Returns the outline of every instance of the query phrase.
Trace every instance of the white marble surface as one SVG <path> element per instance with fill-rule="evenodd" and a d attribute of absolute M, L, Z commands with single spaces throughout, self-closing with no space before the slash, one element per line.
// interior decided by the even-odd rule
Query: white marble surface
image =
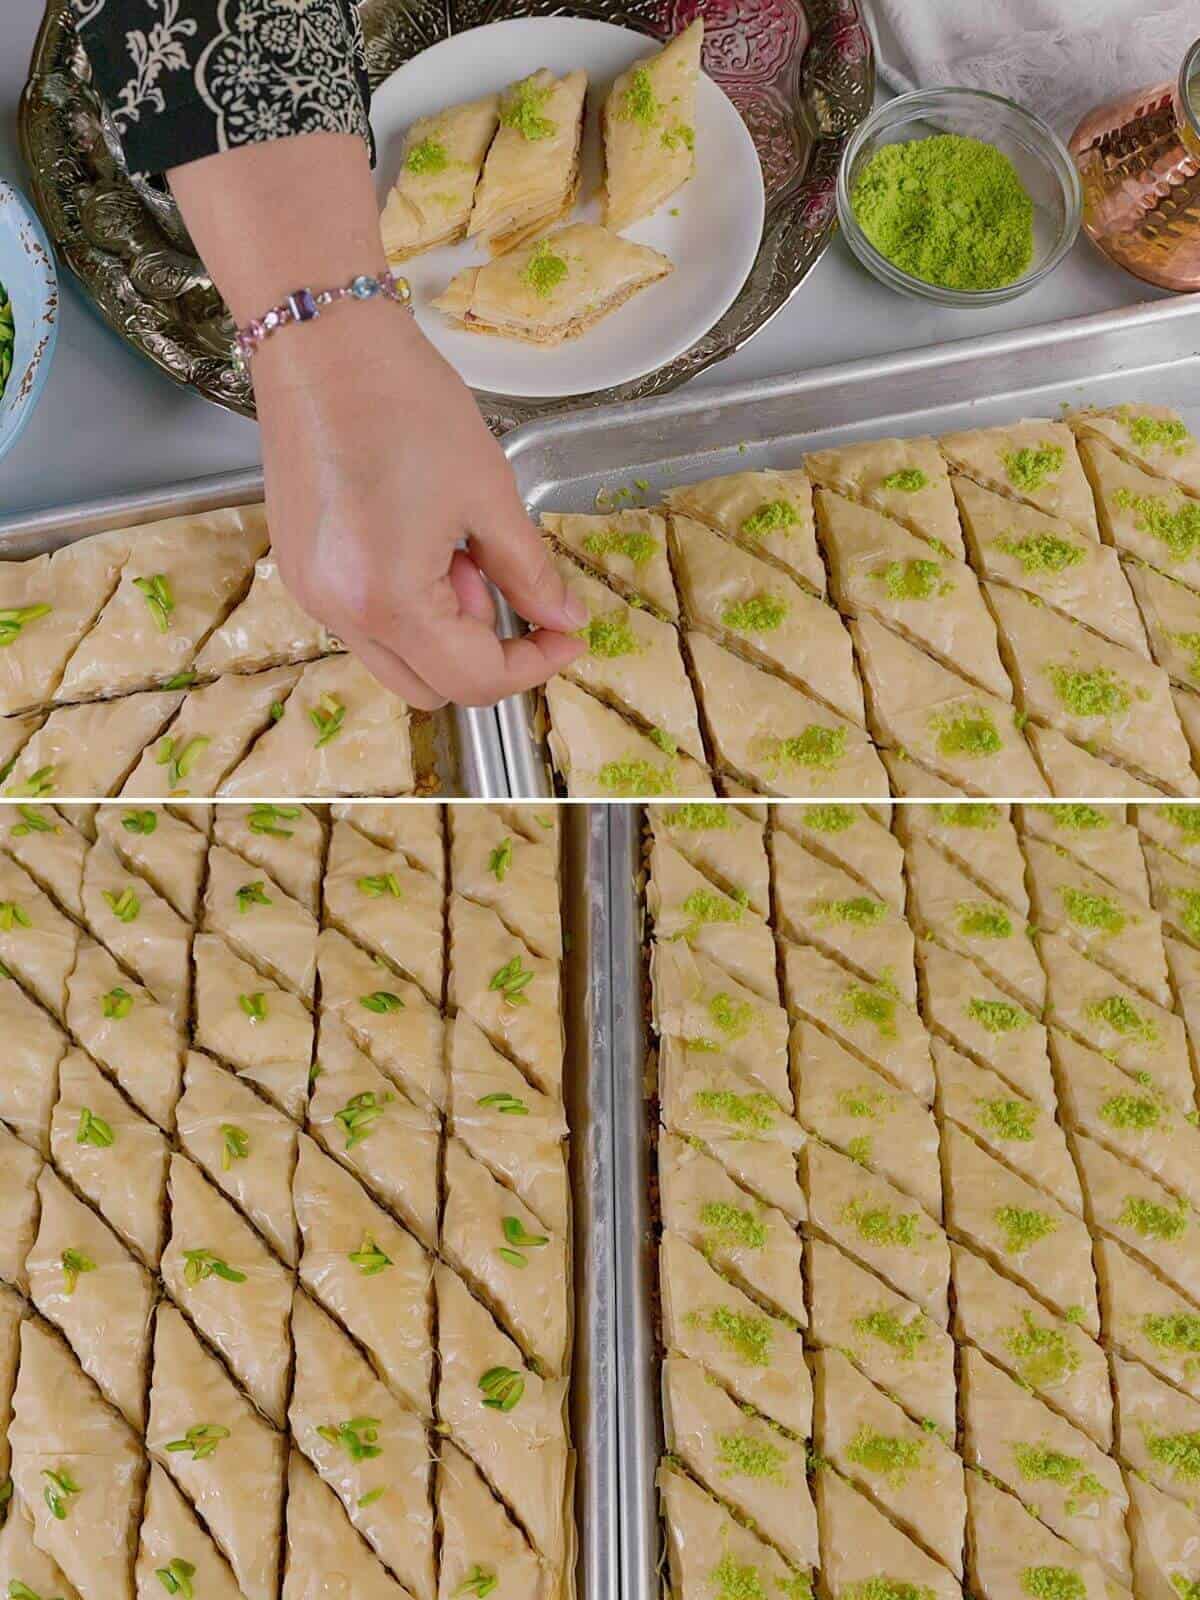
<path fill-rule="evenodd" d="M 258 462 L 255 426 L 207 404 L 160 375 L 107 330 L 64 274 L 63 310 L 58 348 L 43 399 L 22 440 L 0 465 L 0 517 L 83 499 L 151 488 Z M 1107 265 L 1084 239 L 1044 285 L 1010 304 L 985 313 L 946 310 L 897 297 L 865 274 L 837 240 L 791 303 L 741 353 L 694 381 L 704 386 L 743 381 L 1091 313 L 1149 298 L 1156 293 Z M 41 9 L 41 0 L 0 0 L 0 174 L 24 185 L 25 174 L 16 145 L 15 114 Z"/>

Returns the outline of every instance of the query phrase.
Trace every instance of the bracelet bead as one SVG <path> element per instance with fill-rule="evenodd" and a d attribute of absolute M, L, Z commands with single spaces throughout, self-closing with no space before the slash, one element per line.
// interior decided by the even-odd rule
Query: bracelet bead
<path fill-rule="evenodd" d="M 306 287 L 294 291 L 285 301 L 270 309 L 260 318 L 252 319 L 235 333 L 234 362 L 241 372 L 248 373 L 250 361 L 267 338 L 283 328 L 316 320 L 328 306 L 347 299 L 362 303 L 382 296 L 411 311 L 411 291 L 407 280 L 387 270 L 381 276 L 359 275 L 347 284 L 318 292 Z"/>

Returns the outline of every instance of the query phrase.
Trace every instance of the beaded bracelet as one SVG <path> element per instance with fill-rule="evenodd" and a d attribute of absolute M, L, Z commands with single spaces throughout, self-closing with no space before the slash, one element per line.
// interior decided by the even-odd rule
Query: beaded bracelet
<path fill-rule="evenodd" d="M 343 300 L 366 302 L 379 297 L 388 299 L 411 311 L 411 290 L 407 280 L 387 270 L 379 277 L 360 275 L 344 286 L 318 292 L 305 288 L 296 291 L 283 302 L 267 311 L 261 319 L 254 319 L 235 333 L 235 363 L 242 372 L 248 372 L 250 360 L 269 337 L 285 327 L 317 319 L 327 306 Z"/>

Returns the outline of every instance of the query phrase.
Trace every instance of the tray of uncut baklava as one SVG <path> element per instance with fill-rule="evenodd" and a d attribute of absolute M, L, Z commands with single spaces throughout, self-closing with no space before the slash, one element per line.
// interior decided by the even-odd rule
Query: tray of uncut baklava
<path fill-rule="evenodd" d="M 704 802 L 613 808 L 613 947 L 614 1025 L 623 1578 L 627 1594 L 694 1599 L 820 1597 L 825 1600 L 1193 1600 L 1200 1582 L 1200 1129 L 1197 1124 L 1200 969 L 1200 808 L 1181 805 L 942 803 L 885 808 L 859 803 L 718 806 Z"/>
<path fill-rule="evenodd" d="M 1177 301 L 784 378 L 524 426 L 505 445 L 523 493 L 564 573 L 588 606 L 587 652 L 542 693 L 502 705 L 501 726 L 513 791 L 613 798 L 752 794 L 804 798 L 962 795 L 1014 799 L 1044 795 L 1136 798 L 1200 793 L 1200 307 Z"/>
<path fill-rule="evenodd" d="M 289 596 L 271 548 L 260 474 L 243 472 L 0 521 L 0 794 L 13 798 L 122 796 L 143 799 L 462 795 L 492 798 L 508 794 L 495 721 L 491 711 L 416 712 L 381 685 Z"/>
<path fill-rule="evenodd" d="M 597 942 L 606 872 L 603 819 L 533 807 L 341 804 L 331 806 L 0 808 L 0 1479 L 0 1593 L 23 1600 L 397 1600 L 549 1600 L 609 1596 L 613 1426 L 606 952 Z"/>

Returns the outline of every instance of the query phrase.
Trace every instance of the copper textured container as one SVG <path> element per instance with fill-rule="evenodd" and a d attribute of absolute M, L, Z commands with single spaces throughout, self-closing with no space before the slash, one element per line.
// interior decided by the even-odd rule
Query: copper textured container
<path fill-rule="evenodd" d="M 1145 281 L 1176 291 L 1200 291 L 1200 40 L 1195 41 L 1185 58 L 1177 81 L 1139 89 L 1088 114 L 1075 130 L 1069 145 L 1082 179 L 1084 195 L 1084 229 L 1111 260 Z"/>

